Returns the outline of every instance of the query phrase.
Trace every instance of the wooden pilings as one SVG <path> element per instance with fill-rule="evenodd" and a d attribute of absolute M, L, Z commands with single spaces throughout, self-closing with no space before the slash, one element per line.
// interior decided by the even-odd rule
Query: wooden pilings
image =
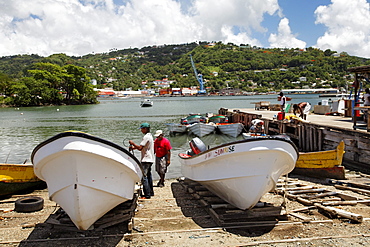
<path fill-rule="evenodd" d="M 298 139 L 299 147 L 300 151 L 306 152 L 321 151 L 322 149 L 322 142 L 323 138 L 322 134 L 322 130 L 321 128 L 317 128 L 314 126 L 307 125 L 303 124 L 299 124 L 298 126 L 297 124 L 298 132 Z"/>

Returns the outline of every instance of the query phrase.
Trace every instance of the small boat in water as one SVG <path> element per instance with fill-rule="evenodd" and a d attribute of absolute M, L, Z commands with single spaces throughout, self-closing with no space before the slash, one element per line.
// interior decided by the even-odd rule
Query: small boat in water
<path fill-rule="evenodd" d="M 97 220 L 113 208 L 126 201 L 133 199 L 135 187 L 135 183 L 140 181 L 142 177 L 142 173 L 139 160 L 125 148 L 106 140 L 82 132 L 72 131 L 68 131 L 56 135 L 36 146 L 33 151 L 31 157 L 34 167 L 34 171 L 36 175 L 47 183 L 50 199 L 59 204 L 79 229 L 86 230 Z"/>
<path fill-rule="evenodd" d="M 199 137 L 202 137 L 211 133 L 215 132 L 216 128 L 216 124 L 212 123 L 202 123 L 198 122 L 200 123 L 194 123 L 190 125 L 187 126 L 190 132 Z"/>
<path fill-rule="evenodd" d="M 140 106 L 143 107 L 152 107 L 153 105 L 153 101 L 152 101 L 149 99 L 144 99 L 143 101 L 142 99 Z"/>
<path fill-rule="evenodd" d="M 278 179 L 281 175 L 286 174 L 293 170 L 299 154 L 297 148 L 291 140 L 286 136 L 270 136 L 263 138 L 246 139 L 238 141 L 227 143 L 208 149 L 199 138 L 195 138 L 189 143 L 191 148 L 185 153 L 180 153 L 179 155 L 182 167 L 182 175 L 201 184 L 227 202 L 234 206 L 244 210 L 252 208 L 260 199 L 264 194 L 274 189 Z"/>
<path fill-rule="evenodd" d="M 168 129 L 170 134 L 182 133 L 186 133 L 188 130 L 187 125 L 174 123 L 166 123 L 166 125 Z"/>
<path fill-rule="evenodd" d="M 214 115 L 208 118 L 209 122 L 215 123 L 218 131 L 223 134 L 228 135 L 233 137 L 237 137 L 242 131 L 244 126 L 240 123 L 229 123 L 228 119 L 229 118 L 224 115 L 219 115 Z"/>
<path fill-rule="evenodd" d="M 37 189 L 45 188 L 46 186 L 45 182 L 39 179 L 34 173 L 33 165 L 29 163 L 23 164 L 6 164 L 2 163 L 0 166 L 0 196 L 11 195 L 22 192 Z"/>
<path fill-rule="evenodd" d="M 216 125 L 218 130 L 223 134 L 228 135 L 234 137 L 235 137 L 239 136 L 242 131 L 244 127 L 242 123 L 217 123 Z"/>
<path fill-rule="evenodd" d="M 189 113 L 189 115 L 181 119 L 181 124 L 185 125 L 189 125 L 195 123 L 205 123 L 207 120 L 207 118 L 203 116 L 198 113 Z"/>
<path fill-rule="evenodd" d="M 315 177 L 326 178 L 341 179 L 345 179 L 345 170 L 342 165 L 343 156 L 345 152 L 344 149 L 345 145 L 343 141 L 341 141 L 336 149 L 332 150 L 312 152 L 300 152 L 300 156 L 296 163 L 295 168 L 292 173 Z"/>

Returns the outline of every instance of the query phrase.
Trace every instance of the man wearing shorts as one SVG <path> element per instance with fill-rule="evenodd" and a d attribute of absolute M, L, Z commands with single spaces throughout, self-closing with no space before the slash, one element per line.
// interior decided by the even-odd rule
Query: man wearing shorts
<path fill-rule="evenodd" d="M 157 185 L 159 187 L 163 187 L 164 185 L 165 178 L 165 174 L 167 171 L 167 167 L 170 165 L 171 151 L 172 148 L 170 142 L 167 138 L 164 138 L 164 135 L 162 130 L 157 130 L 154 136 L 156 137 L 155 141 L 154 142 L 154 150 L 156 158 L 155 164 L 156 166 L 156 171 L 160 177 L 160 179 Z"/>
<path fill-rule="evenodd" d="M 293 105 L 293 112 L 295 116 L 298 113 L 301 118 L 305 120 L 307 120 L 307 116 L 309 113 L 309 109 L 310 111 L 311 107 L 310 103 L 306 102 L 301 102 L 301 103 Z"/>

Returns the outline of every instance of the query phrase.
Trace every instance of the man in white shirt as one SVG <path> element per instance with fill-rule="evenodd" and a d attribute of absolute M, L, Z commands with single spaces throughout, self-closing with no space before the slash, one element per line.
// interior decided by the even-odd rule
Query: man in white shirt
<path fill-rule="evenodd" d="M 141 163 L 143 170 L 143 176 L 142 180 L 143 188 L 143 195 L 146 199 L 150 199 L 154 195 L 152 175 L 151 171 L 151 167 L 154 162 L 155 158 L 154 153 L 154 143 L 152 134 L 150 132 L 150 127 L 149 123 L 142 123 L 140 126 L 141 132 L 145 135 L 139 145 L 135 144 L 132 140 L 129 140 L 130 148 L 132 150 L 136 149 L 141 151 Z"/>
<path fill-rule="evenodd" d="M 262 133 L 263 135 L 264 131 L 264 121 L 259 119 L 255 119 L 251 121 L 251 125 L 252 124 L 249 130 L 252 133 Z"/>

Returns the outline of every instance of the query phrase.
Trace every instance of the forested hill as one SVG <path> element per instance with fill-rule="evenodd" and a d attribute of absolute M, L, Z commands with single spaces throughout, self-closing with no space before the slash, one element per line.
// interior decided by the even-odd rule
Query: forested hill
<path fill-rule="evenodd" d="M 370 59 L 351 56 L 345 53 L 338 54 L 336 51 L 315 49 L 311 47 L 306 49 L 269 49 L 240 45 L 217 43 L 202 42 L 199 44 L 195 43 L 174 45 L 154 46 L 119 50 L 113 49 L 107 53 L 95 54 L 90 54 L 80 57 L 71 57 L 64 54 L 55 54 L 48 57 L 43 57 L 36 55 L 21 55 L 0 57 L 0 77 L 8 76 L 12 81 L 29 75 L 28 70 L 36 63 L 51 63 L 62 67 L 66 65 L 73 65 L 85 68 L 88 77 L 97 81 L 98 87 L 109 86 L 117 90 L 131 89 L 135 90 L 143 88 L 143 82 L 147 82 L 146 87 L 154 87 L 152 82 L 166 78 L 174 82 L 171 87 L 181 87 L 198 86 L 188 54 L 192 54 L 198 73 L 202 74 L 209 91 L 221 89 L 226 87 L 239 88 L 245 91 L 264 91 L 279 90 L 283 88 L 322 87 L 345 87 L 352 78 L 346 68 L 364 65 L 370 65 Z"/>

